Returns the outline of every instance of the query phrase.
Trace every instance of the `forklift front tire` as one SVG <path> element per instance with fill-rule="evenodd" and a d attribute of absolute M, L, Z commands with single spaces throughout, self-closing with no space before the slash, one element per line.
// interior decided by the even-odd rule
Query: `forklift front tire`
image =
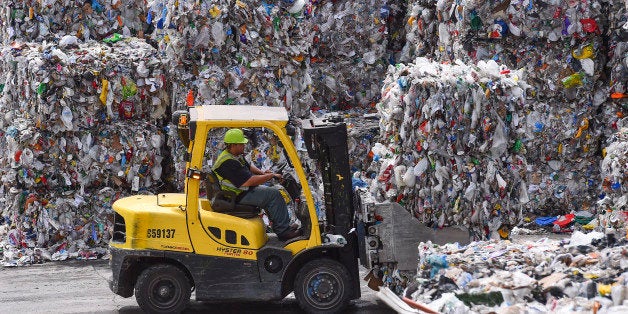
<path fill-rule="evenodd" d="M 342 311 L 346 306 L 352 293 L 352 285 L 350 277 L 345 267 L 337 261 L 326 258 L 311 261 L 304 265 L 297 275 L 295 280 L 294 289 L 295 296 L 301 308 L 308 313 L 337 313 Z"/>
<path fill-rule="evenodd" d="M 191 291 L 191 285 L 185 273 L 176 266 L 167 264 L 159 264 L 150 267 L 144 270 L 139 277 L 135 286 L 135 294 L 137 303 L 145 313 L 179 313 L 186 309 L 190 301 Z"/>

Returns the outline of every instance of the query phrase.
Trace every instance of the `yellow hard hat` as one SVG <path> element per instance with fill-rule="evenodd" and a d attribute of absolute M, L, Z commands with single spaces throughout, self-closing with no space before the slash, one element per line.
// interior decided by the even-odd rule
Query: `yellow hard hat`
<path fill-rule="evenodd" d="M 249 141 L 248 140 L 244 135 L 242 130 L 240 129 L 229 129 L 225 134 L 224 138 L 224 142 L 228 144 L 245 144 Z"/>

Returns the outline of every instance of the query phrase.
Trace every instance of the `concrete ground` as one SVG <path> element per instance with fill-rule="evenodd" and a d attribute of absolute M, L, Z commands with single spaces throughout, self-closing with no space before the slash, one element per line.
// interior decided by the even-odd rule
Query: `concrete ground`
<path fill-rule="evenodd" d="M 122 298 L 114 294 L 109 290 L 107 280 L 111 274 L 107 260 L 100 260 L 82 261 L 73 260 L 60 262 L 49 262 L 45 264 L 11 268 L 0 268 L 0 313 L 142 313 L 134 298 Z M 279 302 L 263 303 L 214 304 L 193 301 L 194 295 L 187 313 L 301 313 L 295 298 L 291 295 Z M 395 313 L 376 297 L 375 293 L 363 281 L 362 298 L 353 302 L 345 313 Z M 366 270 L 361 268 L 361 277 L 365 276 Z"/>

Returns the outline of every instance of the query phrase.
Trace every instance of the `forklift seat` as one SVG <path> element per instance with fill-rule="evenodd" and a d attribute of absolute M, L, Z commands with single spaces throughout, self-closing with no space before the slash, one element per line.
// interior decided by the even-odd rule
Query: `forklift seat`
<path fill-rule="evenodd" d="M 260 215 L 261 209 L 258 207 L 250 205 L 238 204 L 236 201 L 237 196 L 234 192 L 222 190 L 218 179 L 214 172 L 210 171 L 207 176 L 206 185 L 207 193 L 207 197 L 211 204 L 211 207 L 214 212 L 222 213 L 246 219 L 255 217 Z"/>

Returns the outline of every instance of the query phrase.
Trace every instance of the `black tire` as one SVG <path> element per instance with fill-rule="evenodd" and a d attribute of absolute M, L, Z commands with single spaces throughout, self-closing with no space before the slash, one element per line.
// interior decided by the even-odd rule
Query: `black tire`
<path fill-rule="evenodd" d="M 190 301 L 191 291 L 191 285 L 189 279 L 183 271 L 174 265 L 164 264 L 159 264 L 150 267 L 144 270 L 139 277 L 135 285 L 135 294 L 137 303 L 145 313 L 179 313 L 186 309 Z"/>
<path fill-rule="evenodd" d="M 351 294 L 353 285 L 347 270 L 343 265 L 336 261 L 325 258 L 311 261 L 304 265 L 298 273 L 295 280 L 294 287 L 294 294 L 301 308 L 308 313 L 337 313 L 343 310 L 347 306 Z"/>

